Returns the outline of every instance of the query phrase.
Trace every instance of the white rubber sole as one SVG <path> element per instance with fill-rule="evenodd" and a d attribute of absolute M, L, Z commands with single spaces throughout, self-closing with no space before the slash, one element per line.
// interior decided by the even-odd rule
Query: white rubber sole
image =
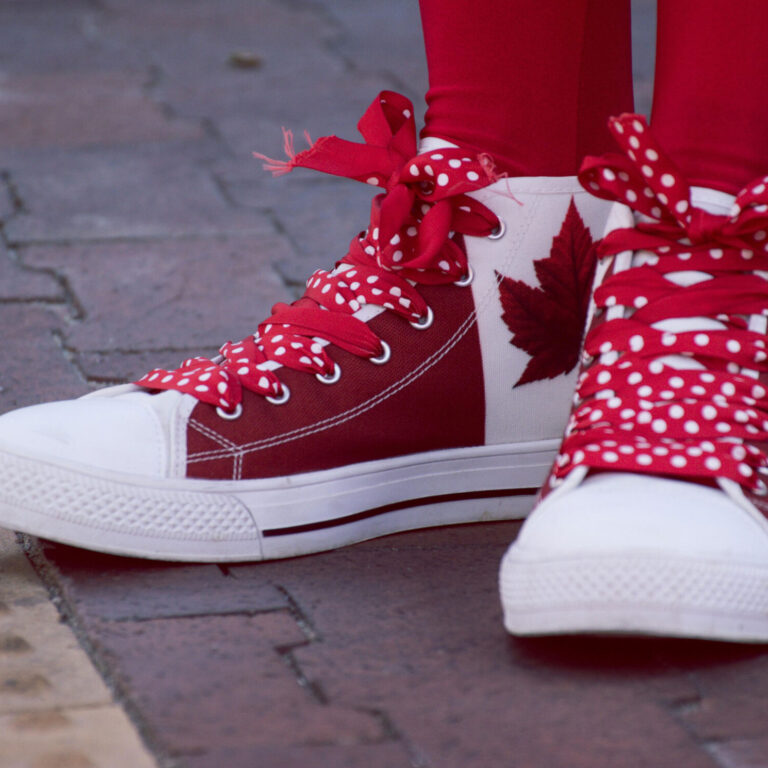
<path fill-rule="evenodd" d="M 768 642 L 768 564 L 688 559 L 669 553 L 639 553 L 548 559 L 512 546 L 501 563 L 500 588 L 506 630 L 516 635 L 597 634 L 641 634 L 745 642 Z"/>
<path fill-rule="evenodd" d="M 164 560 L 220 562 L 282 558 L 329 550 L 383 535 L 432 526 L 523 518 L 533 506 L 534 495 L 549 470 L 557 448 L 557 440 L 516 445 L 512 444 L 431 452 L 348 466 L 336 469 L 263 480 L 218 480 L 146 478 L 24 455 L 0 445 L 0 526 L 80 547 L 108 553 Z"/>

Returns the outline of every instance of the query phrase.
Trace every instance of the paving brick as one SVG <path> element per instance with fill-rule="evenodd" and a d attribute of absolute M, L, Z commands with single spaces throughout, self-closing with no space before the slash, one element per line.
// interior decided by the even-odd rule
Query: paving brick
<path fill-rule="evenodd" d="M 78 244 L 69 246 L 35 246 L 22 249 L 22 261 L 29 266 L 49 268 L 66 277 L 84 312 L 83 320 L 65 331 L 67 345 L 81 352 L 96 351 L 218 347 L 229 339 L 241 338 L 255 331 L 274 303 L 287 297 L 286 290 L 271 263 L 282 261 L 290 250 L 285 240 L 268 232 L 255 236 L 183 239 L 164 241 Z M 153 366 L 179 364 L 183 357 L 171 353 L 166 360 L 156 359 Z"/>
<path fill-rule="evenodd" d="M 136 733 L 122 710 L 114 705 L 86 708 L 63 708 L 40 712 L 0 716 L 0 738 L 3 743 L 3 768 L 95 768 L 102 765 L 111 768 L 155 768 L 156 764 L 141 744 Z"/>
<path fill-rule="evenodd" d="M 3 365 L 0 371 L 0 412 L 46 400 L 67 398 L 83 394 L 86 388 L 84 382 L 73 366 L 66 358 L 52 331 L 61 329 L 64 323 L 61 317 L 51 312 L 29 304 L 0 304 L 0 328 L 3 328 Z"/>
<path fill-rule="evenodd" d="M 310 766 L 316 768 L 412 768 L 413 764 L 404 747 L 397 743 L 392 742 L 369 745 L 358 745 L 342 746 L 318 744 L 303 747 L 281 746 L 283 747 L 260 746 L 257 753 L 250 748 L 207 750 L 205 754 L 185 757 L 183 761 L 183 768 L 252 768 L 256 762 L 260 768 L 296 768 L 300 766 Z"/>
<path fill-rule="evenodd" d="M 270 227 L 256 212 L 232 209 L 226 202 L 205 167 L 221 150 L 218 144 L 208 141 L 175 141 L 106 148 L 93 147 L 73 150 L 55 149 L 0 151 L 0 166 L 11 171 L 27 211 L 11 219 L 6 226 L 6 235 L 11 242 L 81 240 L 239 233 L 260 234 Z"/>
<path fill-rule="evenodd" d="M 250 580 L 244 582 L 225 575 L 221 569 L 213 565 L 175 565 L 87 552 L 62 545 L 43 542 L 43 552 L 64 595 L 86 621 L 96 619 L 113 620 L 142 619 L 207 614 L 244 613 L 288 608 L 286 598 L 268 580 L 257 584 Z"/>
<path fill-rule="evenodd" d="M 246 102 L 242 94 L 233 93 L 231 99 L 236 105 L 223 104 L 218 108 L 209 108 L 207 116 L 238 157 L 249 157 L 254 150 L 272 157 L 283 157 L 282 127 L 288 128 L 294 132 L 297 147 L 303 146 L 303 134 L 306 129 L 313 138 L 333 134 L 354 137 L 356 124 L 372 100 L 381 90 L 393 88 L 393 83 L 385 77 L 347 72 L 320 77 L 307 71 L 297 78 L 283 71 L 274 73 L 263 72 Z M 201 107 L 183 106 L 187 95 L 169 85 L 162 90 L 168 102 L 183 113 L 203 114 Z M 227 93 L 219 91 L 219 98 L 223 101 Z"/>
<path fill-rule="evenodd" d="M 161 69 L 162 81 L 186 85 L 193 99 L 205 109 L 221 103 L 222 93 L 206 92 L 205 87 L 215 81 L 229 96 L 238 91 L 245 100 L 254 89 L 248 85 L 264 71 L 283 71 L 295 75 L 311 71 L 327 72 L 340 71 L 345 64 L 326 50 L 326 44 L 335 31 L 335 25 L 309 4 L 253 0 L 221 0 L 215 4 L 202 0 L 157 3 L 150 0 L 131 2 L 109 0 L 110 11 L 103 27 L 105 39 L 118 41 L 141 53 L 145 61 L 150 61 Z M 241 70 L 231 67 L 229 60 L 233 51 L 250 51 L 259 56 L 262 65 L 255 69 Z M 194 82 L 201 81 L 196 89 Z"/>
<path fill-rule="evenodd" d="M 199 345 L 190 347 L 175 346 L 173 350 L 162 350 L 142 351 L 122 350 L 118 351 L 73 353 L 77 366 L 89 382 L 95 386 L 101 386 L 135 381 L 154 368 L 178 365 L 182 360 L 199 355 L 209 357 L 216 356 L 218 349 L 218 345 L 208 347 Z"/>
<path fill-rule="evenodd" d="M 268 153 L 281 146 L 280 126 L 294 127 L 299 135 L 306 127 L 314 136 L 353 128 L 368 103 L 380 89 L 398 87 L 398 79 L 351 65 L 347 53 L 334 51 L 332 43 L 345 33 L 342 22 L 320 6 L 235 0 L 214 4 L 199 1 L 187 3 L 115 3 L 103 35 L 140 51 L 158 68 L 153 94 L 177 114 L 207 119 L 227 141 L 238 157 L 246 158 L 253 149 Z M 249 51 L 260 59 L 259 67 L 243 70 L 228 65 L 232 51 Z"/>
<path fill-rule="evenodd" d="M 328 43 L 337 33 L 337 25 L 321 10 L 310 5 L 230 0 L 217 4 L 197 0 L 187 3 L 115 3 L 103 32 L 108 39 L 142 52 L 157 71 L 152 93 L 177 114 L 208 120 L 243 159 L 254 149 L 268 150 L 272 141 L 280 144 L 280 125 L 297 125 L 317 132 L 355 124 L 362 109 L 379 89 L 392 86 L 392 82 L 351 72 L 347 60 L 328 49 Z M 236 69 L 228 63 L 233 52 L 246 51 L 259 58 L 260 66 L 250 69 Z M 351 102 L 352 108 L 347 120 L 337 120 Z M 312 124 L 307 124 L 307 115 L 313 115 Z M 359 103 L 352 96 L 358 93 Z"/>
<path fill-rule="evenodd" d="M 768 681 L 768 652 L 764 646 L 736 646 L 725 650 L 720 664 L 697 671 L 696 676 L 699 697 L 698 704 L 687 708 L 682 717 L 701 740 L 739 740 L 765 737 L 765 724 L 768 720 L 768 702 L 764 694 Z"/>
<path fill-rule="evenodd" d="M 356 94 L 365 94 L 371 88 L 391 87 L 391 83 L 379 76 L 359 75 L 353 77 L 340 59 L 329 53 L 315 36 L 292 37 L 294 44 L 302 47 L 305 55 L 297 57 L 291 53 L 295 50 L 285 38 L 273 37 L 266 45 L 258 40 L 270 27 L 252 26 L 238 32 L 239 44 L 217 45 L 206 65 L 194 73 L 172 62 L 165 63 L 155 89 L 156 96 L 182 115 L 190 117 L 204 116 L 213 119 L 239 117 L 258 121 L 263 115 L 278 121 L 305 118 L 311 111 L 303 108 L 302 97 L 309 98 L 312 105 L 318 104 L 325 115 L 333 115 L 334 103 L 327 100 L 331 86 L 345 84 Z M 233 68 L 228 60 L 233 52 L 240 50 L 250 52 L 260 60 L 260 66 L 250 69 Z M 350 100 L 340 89 L 335 95 L 342 109 Z M 163 48 L 166 60 L 173 46 Z M 182 51 L 176 54 L 182 62 L 187 54 Z"/>
<path fill-rule="evenodd" d="M 97 72 L 54 72 L 43 74 L 7 76 L 0 87 L 0 129 L 4 148 L 55 147 L 81 147 L 95 144 L 108 145 L 158 140 L 201 138 L 202 130 L 198 122 L 170 118 L 147 96 L 144 86 L 148 78 L 147 73 Z"/>
<path fill-rule="evenodd" d="M 368 225 L 371 201 L 376 191 L 367 185 L 344 179 L 312 177 L 311 172 L 298 170 L 289 176 L 265 180 L 224 182 L 230 195 L 238 204 L 270 212 L 294 247 L 275 266 L 286 279 L 301 285 L 316 268 L 331 268 L 333 264 L 346 254 L 350 240 Z"/>
<path fill-rule="evenodd" d="M 99 24 L 104 14 L 93 0 L 69 0 L 65 3 L 55 0 L 34 0 L 30 2 L 10 2 L 6 0 L 0 6 L 0 71 L 7 73 L 51 73 L 66 67 L 68 70 L 134 66 L 140 63 L 138 59 L 131 59 L 130 51 L 115 52 L 105 49 L 100 38 Z"/>
<path fill-rule="evenodd" d="M 0 301 L 9 300 L 17 301 L 26 300 L 63 301 L 65 297 L 61 286 L 52 274 L 24 268 L 19 264 L 17 257 L 0 242 Z"/>
<path fill-rule="evenodd" d="M 422 98 L 428 87 L 421 22 L 417 4 L 407 0 L 391 0 L 387 3 L 370 4 L 351 0 L 319 0 L 319 4 L 338 22 L 341 31 L 333 43 L 333 48 L 354 64 L 355 69 L 365 72 L 377 72 L 389 76 L 396 87 L 414 100 L 418 117 L 424 109 Z"/>
<path fill-rule="evenodd" d="M 514 754 L 516 766 L 611 767 L 661 766 L 712 767 L 711 759 L 676 721 L 673 705 L 697 695 L 687 671 L 698 664 L 690 647 L 660 642 L 613 642 L 571 639 L 541 646 L 509 641 L 501 626 L 496 585 L 497 564 L 517 525 L 503 524 L 426 531 L 379 540 L 345 550 L 294 561 L 234 567 L 231 571 L 241 579 L 269 579 L 287 589 L 313 623 L 321 639 L 296 650 L 295 656 L 304 674 L 337 706 L 380 709 L 431 766 L 502 765 Z"/>
<path fill-rule="evenodd" d="M 250 749 L 255 756 L 263 745 L 279 750 L 287 746 L 374 744 L 386 740 L 386 733 L 376 715 L 318 703 L 301 686 L 276 649 L 305 642 L 305 636 L 288 613 L 282 611 L 251 616 L 221 616 L 161 619 L 139 622 L 90 622 L 88 633 L 105 659 L 109 662 L 115 676 L 156 731 L 164 749 L 174 754 L 231 748 Z"/>

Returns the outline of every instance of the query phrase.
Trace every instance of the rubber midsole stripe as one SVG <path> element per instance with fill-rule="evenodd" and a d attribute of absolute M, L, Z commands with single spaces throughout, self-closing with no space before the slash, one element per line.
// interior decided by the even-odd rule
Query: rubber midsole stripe
<path fill-rule="evenodd" d="M 478 499 L 531 495 L 538 492 L 539 488 L 516 488 L 466 492 L 422 497 L 392 503 L 342 517 L 294 526 L 266 529 L 261 532 L 264 537 L 270 537 L 302 533 L 339 526 L 399 510 L 429 504 Z"/>

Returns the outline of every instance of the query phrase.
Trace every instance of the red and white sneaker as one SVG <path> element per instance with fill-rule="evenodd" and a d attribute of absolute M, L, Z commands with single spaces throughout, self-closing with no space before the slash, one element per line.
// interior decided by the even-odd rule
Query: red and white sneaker
<path fill-rule="evenodd" d="M 640 633 L 740 641 L 768 641 L 768 369 L 766 346 L 768 342 L 768 176 L 751 184 L 736 197 L 689 186 L 654 141 L 642 117 L 627 115 L 611 122 L 612 131 L 626 154 L 586 160 L 579 179 L 601 198 L 617 200 L 602 244 L 585 358 L 565 439 L 539 503 L 502 561 L 500 583 L 506 628 L 514 634 L 599 633 Z"/>
<path fill-rule="evenodd" d="M 223 345 L 219 359 L 189 359 L 177 370 L 155 370 L 133 385 L 105 389 L 77 400 L 24 408 L 0 417 L 0 525 L 99 551 L 162 559 L 218 561 L 287 557 L 333 548 L 380 535 L 426 526 L 522 517 L 553 460 L 568 414 L 596 257 L 590 232 L 602 232 L 610 205 L 585 194 L 575 178 L 496 178 L 490 158 L 429 138 L 418 155 L 412 104 L 400 95 L 386 91 L 376 98 L 359 123 L 365 145 L 326 136 L 295 157 L 287 135 L 288 162 L 268 165 L 277 173 L 302 165 L 385 188 L 373 201 L 370 227 L 352 240 L 349 253 L 330 271 L 316 271 L 309 279 L 304 297 L 291 305 L 279 304 L 250 338 Z"/>

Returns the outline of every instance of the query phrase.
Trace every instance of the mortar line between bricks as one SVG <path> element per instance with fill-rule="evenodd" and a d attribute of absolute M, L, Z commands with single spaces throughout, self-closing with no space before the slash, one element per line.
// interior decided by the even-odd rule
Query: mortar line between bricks
<path fill-rule="evenodd" d="M 58 301 L 50 303 L 58 303 L 66 306 L 70 315 L 72 321 L 83 321 L 86 317 L 86 313 L 84 308 L 71 286 L 68 278 L 53 268 L 27 266 L 22 261 L 18 261 L 19 268 L 28 273 L 45 275 L 53 279 L 58 285 L 62 292 L 62 298 Z"/>
<path fill-rule="evenodd" d="M 61 350 L 63 356 L 66 361 L 80 378 L 85 385 L 90 384 L 89 380 L 79 363 L 77 359 L 77 352 L 67 345 L 61 330 L 57 329 L 51 329 L 51 335 L 54 341 Z"/>
<path fill-rule="evenodd" d="M 26 296 L 22 297 L 6 297 L 0 298 L 0 305 L 20 305 L 27 304 L 40 307 L 49 308 L 59 308 L 65 305 L 64 300 L 43 296 Z"/>
<path fill-rule="evenodd" d="M 157 92 L 166 77 L 164 69 L 159 64 L 150 64 L 147 69 L 147 79 L 141 86 L 144 96 L 158 108 L 165 119 L 170 123 L 177 121 L 186 121 L 190 123 L 198 123 L 203 132 L 211 138 L 218 141 L 229 154 L 233 155 L 231 148 L 224 142 L 218 132 L 210 130 L 206 123 L 210 119 L 203 116 L 183 116 L 178 111 L 169 101 L 158 97 Z"/>
<path fill-rule="evenodd" d="M 355 710 L 371 715 L 378 719 L 384 732 L 389 736 L 389 740 L 402 744 L 409 758 L 411 764 L 411 768 L 430 768 L 432 762 L 408 739 L 404 735 L 394 724 L 391 718 L 387 712 L 378 708 L 356 707 Z"/>
<path fill-rule="evenodd" d="M 20 194 L 10 171 L 3 169 L 0 173 L 0 180 L 7 190 L 13 209 L 11 214 L 11 218 L 16 215 L 28 212 L 23 199 Z"/>
<path fill-rule="evenodd" d="M 224 231 L 220 230 L 212 231 L 208 230 L 193 232 L 134 235 L 120 235 L 110 236 L 33 238 L 21 240 L 6 240 L 6 246 L 17 249 L 40 246 L 47 246 L 70 247 L 111 244 L 139 244 L 146 243 L 150 244 L 166 242 L 177 242 L 189 240 L 221 240 L 243 238 L 251 238 L 257 235 L 266 236 L 264 228 L 259 229 Z M 265 215 L 269 209 L 256 207 L 250 209 L 256 213 Z"/>
<path fill-rule="evenodd" d="M 668 703 L 664 707 L 669 713 L 674 722 L 683 730 L 696 747 L 706 754 L 716 768 L 733 768 L 733 765 L 725 765 L 710 748 L 711 740 L 704 740 L 699 737 L 694 727 L 686 718 L 686 713 L 699 709 L 704 699 L 695 673 L 689 673 L 687 676 L 696 691 L 693 695 L 681 698 Z"/>
<path fill-rule="evenodd" d="M 272 585 L 284 595 L 288 604 L 288 609 L 296 622 L 307 638 L 306 642 L 274 647 L 293 673 L 298 683 L 315 701 L 324 706 L 332 705 L 331 700 L 320 681 L 310 679 L 304 671 L 294 653 L 296 649 L 306 647 L 322 641 L 322 637 L 309 616 L 301 607 L 298 602 L 285 587 L 277 584 Z M 360 706 L 345 706 L 343 708 L 365 713 L 377 719 L 387 740 L 401 744 L 410 762 L 412 768 L 430 768 L 431 763 L 426 757 L 395 725 L 388 713 L 382 709 Z"/>
<path fill-rule="evenodd" d="M 308 641 L 282 646 L 275 646 L 275 650 L 294 676 L 299 686 L 307 692 L 311 698 L 321 705 L 326 706 L 331 703 L 322 685 L 317 681 L 310 680 L 304 672 L 294 654 L 294 651 L 298 648 L 302 648 L 311 645 L 313 641 Z"/>
<path fill-rule="evenodd" d="M 76 350 L 81 353 L 96 354 L 110 354 L 131 355 L 154 354 L 188 354 L 191 352 L 199 352 L 204 345 L 199 345 L 188 347 L 160 347 L 162 348 L 147 347 L 128 349 L 112 346 L 105 348 Z M 214 345 L 210 345 L 210 349 L 214 349 Z"/>
<path fill-rule="evenodd" d="M 116 703 L 121 707 L 135 728 L 141 740 L 160 768 L 178 768 L 177 761 L 173 758 L 160 746 L 159 737 L 127 693 L 123 686 L 111 673 L 109 665 L 91 641 L 76 612 L 64 597 L 54 572 L 54 567 L 50 564 L 42 553 L 39 545 L 34 538 L 23 534 L 18 534 L 20 543 L 31 563 L 46 589 L 63 622 L 67 623 L 82 648 L 112 694 Z"/>
<path fill-rule="evenodd" d="M 201 127 L 206 135 L 213 140 L 217 142 L 226 150 L 230 157 L 236 158 L 241 156 L 226 140 L 213 119 L 208 116 L 203 116 L 199 118 Z M 203 161 L 200 167 L 204 167 L 215 161 L 212 160 L 207 162 Z"/>
<path fill-rule="evenodd" d="M 109 618 L 108 621 L 116 623 L 144 623 L 154 621 L 189 619 L 222 618 L 223 617 L 240 616 L 253 617 L 284 612 L 290 614 L 289 609 L 285 606 L 277 606 L 273 608 L 253 609 L 237 609 L 229 611 L 200 612 L 180 613 L 165 613 L 161 615 L 151 616 L 137 616 L 139 617 L 128 616 L 116 618 Z"/>
<path fill-rule="evenodd" d="M 244 209 L 247 207 L 238 203 L 232 196 L 228 188 L 226 181 L 222 178 L 221 174 L 211 170 L 207 170 L 213 182 L 215 187 L 225 202 L 233 208 L 239 208 Z"/>
<path fill-rule="evenodd" d="M 281 585 L 273 584 L 276 590 L 280 592 L 285 598 L 288 604 L 288 610 L 309 642 L 315 642 L 323 640 L 321 635 L 310 618 L 304 611 L 296 600 L 286 588 Z"/>
<path fill-rule="evenodd" d="M 42 303 L 63 305 L 67 307 L 72 320 L 81 320 L 85 318 L 85 311 L 76 294 L 72 288 L 67 277 L 52 267 L 40 267 L 25 264 L 19 253 L 19 246 L 7 245 L 6 248 L 8 256 L 15 266 L 23 273 L 38 275 L 43 275 L 53 280 L 58 286 L 61 292 L 61 298 L 54 298 L 43 297 L 39 299 L 32 297 L 24 297 L 27 299 L 36 300 Z"/>
<path fill-rule="evenodd" d="M 285 226 L 277 213 L 271 207 L 258 211 L 268 217 L 278 235 L 284 237 L 296 257 L 302 258 L 306 255 L 299 246 L 290 232 Z M 272 268 L 284 285 L 290 290 L 294 288 L 298 291 L 303 292 L 306 288 L 306 282 L 302 280 L 291 279 L 283 270 L 280 263 L 272 263 Z"/>
<path fill-rule="evenodd" d="M 411 89 L 408 83 L 404 81 L 388 69 L 381 69 L 365 70 L 360 68 L 355 61 L 344 53 L 340 48 L 347 31 L 342 22 L 327 6 L 298 0 L 294 4 L 299 7 L 320 11 L 319 15 L 336 28 L 336 39 L 324 41 L 323 46 L 327 52 L 337 57 L 349 73 L 360 74 L 364 73 L 379 77 L 390 82 L 392 89 L 405 93 L 411 93 Z"/>

